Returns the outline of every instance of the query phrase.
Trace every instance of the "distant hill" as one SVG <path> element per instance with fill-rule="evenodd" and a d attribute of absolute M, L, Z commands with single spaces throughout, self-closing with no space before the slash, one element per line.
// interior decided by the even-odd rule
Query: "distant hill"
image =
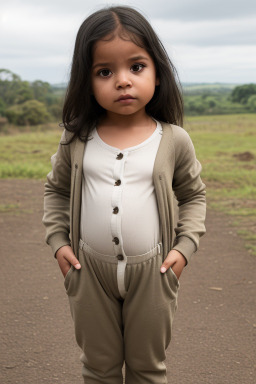
<path fill-rule="evenodd" d="M 185 94 L 190 95 L 195 95 L 206 94 L 210 95 L 215 94 L 224 94 L 231 93 L 231 92 L 235 87 L 239 85 L 240 84 L 224 83 L 182 83 L 182 86 Z"/>
<path fill-rule="evenodd" d="M 58 83 L 56 84 L 51 84 L 51 87 L 57 89 L 66 89 L 67 85 L 67 83 Z"/>
<path fill-rule="evenodd" d="M 234 88 L 240 84 L 222 83 L 182 83 L 182 86 L 184 90 L 189 92 L 200 91 L 224 91 L 222 90 L 230 91 Z M 67 85 L 67 83 L 58 83 L 56 84 L 51 84 L 51 87 L 57 89 L 66 89 Z"/>
<path fill-rule="evenodd" d="M 247 86 L 236 83 L 222 83 L 218 82 L 214 83 L 185 83 L 185 82 L 181 84 L 182 86 L 184 101 L 185 115 L 192 115 L 190 116 L 203 115 L 232 114 L 237 113 L 256 113 L 256 96 L 252 95 L 249 102 L 249 97 L 251 94 L 247 97 L 246 102 L 234 99 L 233 92 L 236 87 L 245 87 Z M 51 84 L 54 95 L 59 97 L 63 100 L 65 96 L 65 92 L 67 85 L 66 83 Z"/>

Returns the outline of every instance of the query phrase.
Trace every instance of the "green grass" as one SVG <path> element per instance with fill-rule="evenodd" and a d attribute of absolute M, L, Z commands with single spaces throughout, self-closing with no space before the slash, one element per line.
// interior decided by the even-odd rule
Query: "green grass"
<path fill-rule="evenodd" d="M 0 204 L 0 212 L 4 213 L 9 212 L 11 212 L 19 210 L 20 207 L 19 204 Z"/>
<path fill-rule="evenodd" d="M 256 115 L 229 115 L 227 116 L 214 116 L 191 118 L 186 121 L 185 126 L 191 137 L 194 143 L 198 157 L 203 167 L 202 178 L 209 184 L 208 195 L 212 200 L 220 202 L 220 199 L 237 199 L 254 200 L 256 197 Z M 239 156 L 247 151 L 252 158 L 245 161 L 240 160 Z"/>
<path fill-rule="evenodd" d="M 256 230 L 255 224 L 256 220 L 256 115 L 252 114 L 234 115 L 208 116 L 185 118 L 185 128 L 189 133 L 195 145 L 197 156 L 203 166 L 202 177 L 207 187 L 207 200 L 210 207 L 230 215 L 234 220 L 234 225 L 237 221 L 237 230 L 245 229 L 246 234 L 240 233 L 245 239 L 248 249 L 256 254 Z M 27 178 L 44 179 L 51 168 L 50 159 L 51 155 L 56 152 L 62 129 L 53 129 L 49 126 L 33 128 L 34 132 L 28 132 L 26 128 L 12 134 L 1 134 L 0 139 L 0 178 Z M 241 161 L 238 156 L 247 151 L 250 155 L 247 161 Z"/>
<path fill-rule="evenodd" d="M 230 215 L 234 218 L 234 223 L 240 236 L 244 238 L 246 242 L 246 248 L 252 253 L 256 255 L 256 229 L 255 225 L 256 221 L 256 114 L 238 115 L 191 117 L 186 120 L 185 127 L 192 139 L 196 149 L 197 156 L 203 166 L 202 177 L 206 184 L 208 205 L 212 208 L 223 212 Z M 247 161 L 242 161 L 241 155 L 246 152 L 247 154 Z"/>
<path fill-rule="evenodd" d="M 44 178 L 51 168 L 50 158 L 52 154 L 56 152 L 58 143 L 62 132 L 60 131 L 33 132 L 19 133 L 14 135 L 2 136 L 0 138 L 0 178 L 31 178 L 40 179 Z"/>

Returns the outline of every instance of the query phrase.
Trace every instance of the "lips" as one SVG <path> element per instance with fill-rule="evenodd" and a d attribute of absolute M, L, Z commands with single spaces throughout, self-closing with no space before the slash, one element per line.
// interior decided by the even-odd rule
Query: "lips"
<path fill-rule="evenodd" d="M 128 94 L 124 95 L 122 95 L 116 100 L 118 101 L 133 100 L 134 98 L 134 97 Z"/>

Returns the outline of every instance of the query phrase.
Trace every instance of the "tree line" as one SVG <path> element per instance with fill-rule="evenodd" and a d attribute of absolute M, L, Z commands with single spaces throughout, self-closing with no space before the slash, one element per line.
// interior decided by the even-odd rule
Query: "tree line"
<path fill-rule="evenodd" d="M 205 90 L 204 88 L 194 89 L 185 89 L 184 93 L 185 115 L 209 115 L 224 114 L 247 113 L 256 113 L 256 84 L 245 84 L 243 85 L 235 86 L 231 89 L 225 88 L 220 85 L 218 88 L 209 86 Z"/>
<path fill-rule="evenodd" d="M 0 69 L 0 122 L 7 122 L 17 125 L 33 125 L 55 121 L 61 121 L 62 106 L 65 88 L 60 89 L 40 80 L 32 82 L 24 81 L 16 74 L 6 69 Z M 185 113 L 187 116 L 194 115 L 228 114 L 237 113 L 256 113 L 256 84 L 247 84 L 230 88 L 226 88 L 207 85 L 207 88 L 203 87 L 184 87 L 184 95 Z"/>
<path fill-rule="evenodd" d="M 51 121 L 60 120 L 62 107 L 63 91 L 61 93 L 47 82 L 39 80 L 32 82 L 24 81 L 16 74 L 6 69 L 0 69 L 0 119 L 4 120 L 16 125 L 34 125 Z"/>

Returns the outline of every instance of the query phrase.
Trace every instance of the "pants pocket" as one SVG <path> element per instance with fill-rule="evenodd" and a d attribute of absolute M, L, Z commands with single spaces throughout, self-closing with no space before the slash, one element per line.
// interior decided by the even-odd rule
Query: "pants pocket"
<path fill-rule="evenodd" d="M 171 288 L 172 289 L 178 290 L 180 285 L 179 281 L 175 273 L 174 272 L 171 267 L 165 272 L 166 274 L 169 285 Z"/>
<path fill-rule="evenodd" d="M 69 285 L 71 277 L 71 276 L 74 270 L 75 269 L 73 265 L 72 264 L 66 275 L 64 279 L 64 286 L 66 290 L 67 292 L 68 290 Z"/>

